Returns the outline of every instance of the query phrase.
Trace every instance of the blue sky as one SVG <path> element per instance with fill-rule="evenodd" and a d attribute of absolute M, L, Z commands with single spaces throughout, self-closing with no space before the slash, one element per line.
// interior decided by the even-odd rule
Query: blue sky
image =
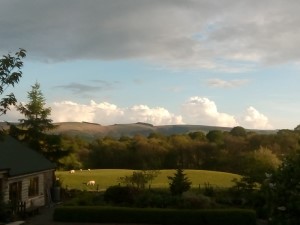
<path fill-rule="evenodd" d="M 2 55 L 23 48 L 27 50 L 27 56 L 24 61 L 23 76 L 18 85 L 12 90 L 21 102 L 27 102 L 27 93 L 36 81 L 40 84 L 48 106 L 52 109 L 51 117 L 54 122 L 85 121 L 103 124 L 146 122 L 156 125 L 179 124 L 195 124 L 233 127 L 238 125 L 246 128 L 265 129 L 294 129 L 300 122 L 300 94 L 299 90 L 300 50 L 296 47 L 300 39 L 299 17 L 300 2 L 296 0 L 252 0 L 188 0 L 184 1 L 138 0 L 88 0 L 84 1 L 50 0 L 35 1 L 1 0 L 0 5 L 0 51 Z M 21 116 L 13 109 L 0 120 L 17 121 Z"/>

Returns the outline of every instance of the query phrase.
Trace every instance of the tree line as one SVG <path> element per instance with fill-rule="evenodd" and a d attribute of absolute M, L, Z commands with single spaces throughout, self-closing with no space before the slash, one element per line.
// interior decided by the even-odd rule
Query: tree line
<path fill-rule="evenodd" d="M 147 137 L 140 135 L 129 137 L 114 138 L 110 137 L 98 138 L 92 142 L 88 142 L 79 137 L 67 136 L 62 136 L 64 148 L 71 149 L 71 154 L 61 159 L 60 161 L 64 169 L 78 168 L 123 168 L 140 170 L 149 169 L 174 169 L 180 167 L 187 169 L 196 169 L 213 170 L 243 174 L 256 174 L 258 180 L 260 174 L 264 175 L 265 172 L 270 172 L 278 167 L 285 155 L 295 152 L 299 147 L 300 133 L 298 130 L 280 130 L 275 134 L 259 134 L 252 132 L 247 132 L 243 127 L 234 127 L 231 131 L 227 132 L 216 130 L 209 131 L 208 133 L 196 132 L 168 136 L 156 133 L 152 133 Z"/>

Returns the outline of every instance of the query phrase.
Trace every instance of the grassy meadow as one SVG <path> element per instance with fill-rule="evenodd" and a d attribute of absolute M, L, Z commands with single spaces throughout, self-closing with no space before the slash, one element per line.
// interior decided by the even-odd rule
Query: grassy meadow
<path fill-rule="evenodd" d="M 68 171 L 56 171 L 56 175 L 62 183 L 62 187 L 68 187 L 69 189 L 90 190 L 104 190 L 110 186 L 119 184 L 119 179 L 120 177 L 132 175 L 133 170 L 119 169 L 99 169 L 95 170 L 90 170 L 92 171 L 84 170 L 82 171 L 76 170 L 75 173 L 71 173 Z M 204 186 L 205 184 L 209 184 L 215 187 L 229 187 L 233 184 L 232 181 L 234 178 L 238 178 L 241 176 L 234 174 L 221 172 L 200 170 L 183 170 L 192 183 L 192 187 L 196 188 L 200 186 Z M 169 183 L 168 176 L 173 176 L 176 170 L 160 170 L 160 174 L 154 179 L 151 185 L 152 188 L 169 188 Z M 95 180 L 96 184 L 95 186 L 87 186 L 86 183 L 91 180 Z"/>

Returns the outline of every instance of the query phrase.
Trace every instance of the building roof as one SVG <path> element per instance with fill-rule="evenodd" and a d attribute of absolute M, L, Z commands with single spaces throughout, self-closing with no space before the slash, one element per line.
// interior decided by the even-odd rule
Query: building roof
<path fill-rule="evenodd" d="M 0 140 L 0 170 L 8 170 L 9 176 L 16 176 L 21 175 L 53 169 L 55 169 L 55 165 L 39 153 L 31 149 L 17 140 L 9 136 L 5 136 L 4 140 Z"/>

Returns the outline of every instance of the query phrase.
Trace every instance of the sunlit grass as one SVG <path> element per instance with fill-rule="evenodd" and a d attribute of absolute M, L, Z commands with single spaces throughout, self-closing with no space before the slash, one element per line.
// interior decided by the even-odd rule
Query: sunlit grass
<path fill-rule="evenodd" d="M 88 190 L 96 190 L 94 189 L 104 190 L 110 186 L 119 184 L 119 178 L 128 175 L 132 174 L 133 170 L 117 169 L 99 169 L 90 171 L 86 170 L 80 171 L 79 170 L 74 173 L 69 173 L 69 171 L 56 171 L 56 175 L 62 182 L 63 187 L 67 187 L 71 189 Z M 200 170 L 183 170 L 192 183 L 192 187 L 204 186 L 206 183 L 215 187 L 229 187 L 233 185 L 232 181 L 234 178 L 238 178 L 241 176 L 234 174 L 221 172 Z M 174 170 L 160 170 L 160 174 L 152 181 L 151 187 L 156 188 L 169 188 L 169 183 L 168 176 L 173 176 L 176 171 Z M 84 184 L 90 180 L 96 180 L 96 186 L 88 186 Z"/>

